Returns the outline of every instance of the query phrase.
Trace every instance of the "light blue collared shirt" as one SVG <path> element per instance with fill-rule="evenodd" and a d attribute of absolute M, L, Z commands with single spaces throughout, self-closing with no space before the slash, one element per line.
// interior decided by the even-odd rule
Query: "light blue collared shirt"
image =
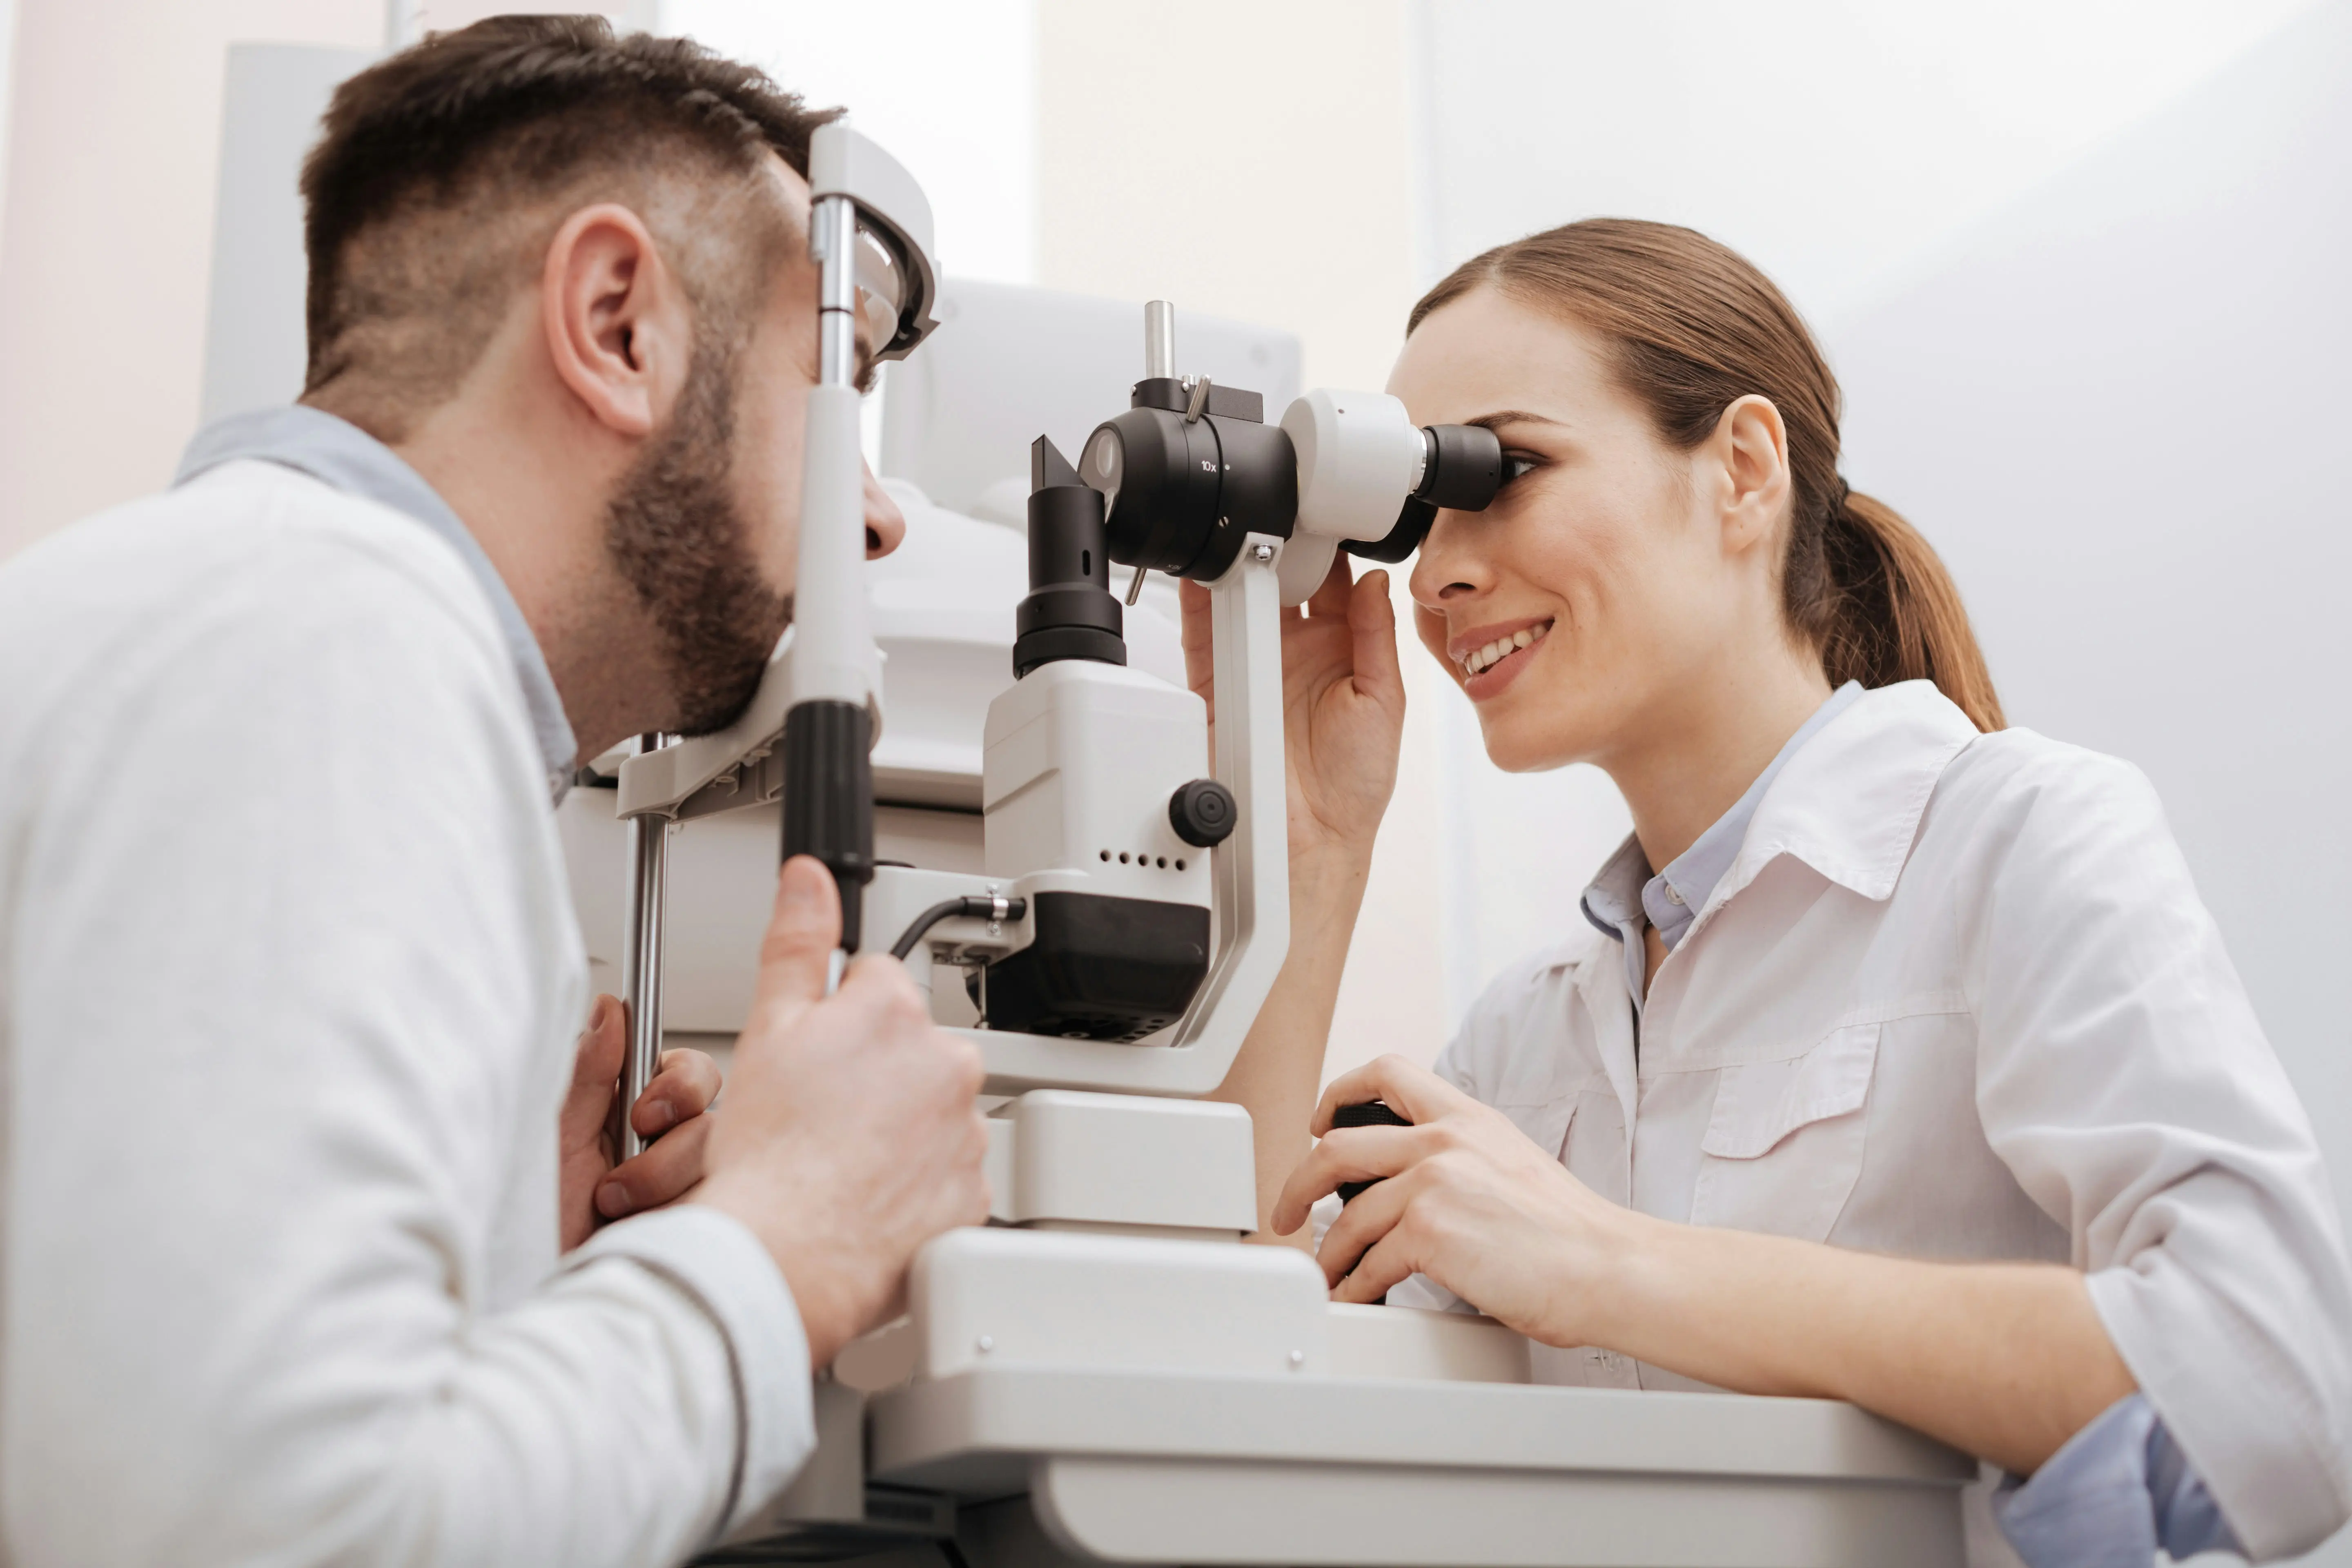
<path fill-rule="evenodd" d="M 560 802 L 569 787 L 576 762 L 577 742 L 541 647 L 508 587 L 465 524 L 425 479 L 380 441 L 337 416 L 298 405 L 226 416 L 199 430 L 185 451 L 173 484 L 176 487 L 226 463 L 248 459 L 270 462 L 309 475 L 340 490 L 378 502 L 418 521 L 454 548 L 480 585 L 492 609 L 515 668 L 545 768 L 551 799 Z"/>
<path fill-rule="evenodd" d="M 1621 940 L 1630 991 L 1638 1021 L 1646 992 L 1646 954 L 1643 935 L 1645 925 L 1656 928 L 1667 951 L 1675 950 L 1737 857 L 1755 812 L 1779 773 L 1811 738 L 1863 695 L 1863 686 L 1851 679 L 1833 692 L 1791 736 L 1731 808 L 1663 870 L 1649 876 L 1647 860 L 1637 839 L 1630 837 L 1583 893 L 1580 906 L 1587 920 L 1604 933 Z"/>
<path fill-rule="evenodd" d="M 2114 1405 L 2072 1437 L 2030 1479 L 2009 1476 L 1995 1494 L 1992 1506 L 2000 1529 L 2029 1568 L 2147 1568 L 2159 1547 L 2177 1562 L 2205 1552 L 2243 1552 L 2206 1487 L 2144 1394 L 2136 1392 Z M 1848 681 L 1822 704 L 1727 813 L 1662 871 L 1651 876 L 1639 841 L 1630 836 L 1584 892 L 1580 905 L 1588 921 L 1621 942 L 1638 1027 L 1646 985 L 1645 925 L 1654 926 L 1668 951 L 1675 949 L 1738 856 L 1755 814 L 1774 778 L 1802 746 L 1864 692 L 1860 683 Z"/>

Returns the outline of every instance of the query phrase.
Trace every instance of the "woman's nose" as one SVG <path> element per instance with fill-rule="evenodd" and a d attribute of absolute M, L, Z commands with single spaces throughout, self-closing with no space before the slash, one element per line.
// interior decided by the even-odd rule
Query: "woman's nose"
<path fill-rule="evenodd" d="M 906 531 L 905 517 L 897 502 L 880 484 L 869 467 L 863 468 L 864 514 L 866 531 L 866 552 L 868 559 L 877 559 L 891 553 L 902 543 Z"/>
<path fill-rule="evenodd" d="M 1415 556 L 1408 589 L 1416 604 L 1434 611 L 1452 599 L 1481 591 L 1486 574 L 1478 563 L 1462 546 L 1459 529 L 1447 527 L 1451 514 L 1441 510 Z"/>

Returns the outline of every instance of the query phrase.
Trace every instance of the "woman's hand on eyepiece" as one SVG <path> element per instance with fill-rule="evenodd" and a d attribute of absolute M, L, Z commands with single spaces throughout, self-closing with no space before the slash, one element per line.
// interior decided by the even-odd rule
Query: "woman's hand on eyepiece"
<path fill-rule="evenodd" d="M 1405 701 L 1387 572 L 1375 570 L 1356 582 L 1349 557 L 1340 555 L 1318 590 L 1298 609 L 1284 613 L 1282 635 L 1289 845 L 1295 899 L 1314 897 L 1326 880 L 1352 898 L 1360 895 L 1373 841 L 1395 783 Z M 1214 700 L 1209 590 L 1188 580 L 1181 584 L 1182 638 L 1190 686 L 1210 705 L 1213 745 Z"/>

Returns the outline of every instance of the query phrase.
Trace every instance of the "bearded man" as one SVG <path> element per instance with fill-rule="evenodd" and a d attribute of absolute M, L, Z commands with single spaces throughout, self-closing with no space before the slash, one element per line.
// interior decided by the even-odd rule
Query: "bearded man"
<path fill-rule="evenodd" d="M 535 16 L 435 37 L 344 84 L 304 169 L 310 372 L 299 405 L 227 420 L 197 435 L 173 488 L 63 531 L 0 572 L 0 1532 L 12 1564 L 667 1563 L 727 1533 L 776 1492 L 811 1448 L 810 1373 L 894 1308 L 916 1247 L 986 1212 L 977 1053 L 942 1030 L 894 961 L 865 957 L 826 994 L 839 906 L 814 861 L 786 866 L 723 1113 L 708 1058 L 674 1052 L 634 1115 L 651 1149 L 615 1170 L 600 1145 L 624 1037 L 619 1005 L 590 1001 L 551 808 L 581 761 L 638 731 L 709 731 L 742 710 L 791 613 L 803 405 L 818 368 L 804 162 L 817 114 L 761 75 L 681 41 L 617 37 L 597 20 Z M 868 478 L 868 548 L 888 552 L 904 523 Z"/>

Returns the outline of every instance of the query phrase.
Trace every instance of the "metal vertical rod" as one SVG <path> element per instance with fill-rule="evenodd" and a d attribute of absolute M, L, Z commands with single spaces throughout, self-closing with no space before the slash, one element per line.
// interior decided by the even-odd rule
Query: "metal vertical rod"
<path fill-rule="evenodd" d="M 623 968 L 623 998 L 628 1009 L 628 1037 L 620 1092 L 615 1104 L 614 1140 L 619 1160 L 632 1159 L 647 1146 L 630 1123 L 629 1114 L 657 1070 L 662 1046 L 661 988 L 668 818 L 647 812 L 629 818 L 628 902 Z M 657 733 L 637 736 L 633 752 L 641 755 L 659 748 L 663 741 Z"/>
<path fill-rule="evenodd" d="M 820 384 L 853 387 L 856 379 L 856 329 L 859 314 L 856 279 L 856 216 L 855 202 L 846 195 L 830 195 L 817 200 L 812 216 L 811 255 L 819 267 Z"/>
<path fill-rule="evenodd" d="M 1145 374 L 1146 379 L 1173 377 L 1175 374 L 1173 305 L 1169 300 L 1151 300 L 1145 304 Z"/>

